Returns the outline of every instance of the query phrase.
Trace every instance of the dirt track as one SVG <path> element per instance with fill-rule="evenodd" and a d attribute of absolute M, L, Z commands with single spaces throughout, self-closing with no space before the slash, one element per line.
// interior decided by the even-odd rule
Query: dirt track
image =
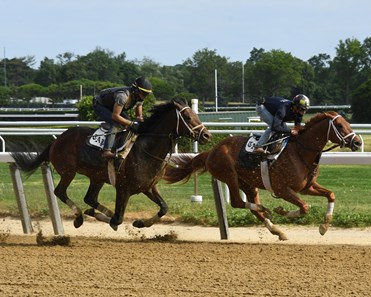
<path fill-rule="evenodd" d="M 327 241 L 323 245 L 295 243 L 295 235 L 292 244 L 266 241 L 265 229 L 231 231 L 232 241 L 220 241 L 218 237 L 213 241 L 204 242 L 198 238 L 194 241 L 180 239 L 187 237 L 186 233 L 177 235 L 175 230 L 181 230 L 169 225 L 153 226 L 151 235 L 141 232 L 136 233 L 127 227 L 122 227 L 120 235 L 109 239 L 110 231 L 103 226 L 99 237 L 79 237 L 72 233 L 70 246 L 36 246 L 36 235 L 18 235 L 19 226 L 9 232 L 10 236 L 0 245 L 0 296 L 190 296 L 369 296 L 371 291 L 371 240 L 362 245 L 352 244 L 332 244 Z M 218 236 L 214 229 L 202 229 L 205 238 Z M 85 225 L 75 232 L 84 234 L 92 226 L 97 227 L 102 225 Z M 239 231 L 246 235 L 244 242 L 239 242 Z M 370 239 L 370 230 L 358 230 Z M 309 228 L 301 232 L 310 236 L 313 231 Z M 66 235 L 70 229 L 70 222 L 65 222 Z M 4 220 L 0 227 L 4 235 L 6 230 Z M 286 231 L 289 236 L 296 233 L 294 228 Z M 43 232 L 48 232 L 46 226 L 41 223 Z M 164 229 L 168 230 L 160 235 L 155 234 Z M 199 230 L 188 227 L 190 232 Z M 250 232 L 256 232 L 256 237 L 251 236 Z"/>

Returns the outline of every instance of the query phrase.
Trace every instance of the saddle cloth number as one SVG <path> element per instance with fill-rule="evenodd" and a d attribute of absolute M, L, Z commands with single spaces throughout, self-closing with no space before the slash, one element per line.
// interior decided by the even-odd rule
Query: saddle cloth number
<path fill-rule="evenodd" d="M 105 134 L 108 131 L 101 129 L 103 128 L 98 128 L 93 134 L 90 138 L 89 140 L 89 144 L 93 146 L 98 147 L 102 149 L 103 149 L 106 137 Z"/>
<path fill-rule="evenodd" d="M 252 152 L 254 149 L 258 141 L 254 136 L 251 136 L 248 140 L 245 147 L 246 152 Z"/>

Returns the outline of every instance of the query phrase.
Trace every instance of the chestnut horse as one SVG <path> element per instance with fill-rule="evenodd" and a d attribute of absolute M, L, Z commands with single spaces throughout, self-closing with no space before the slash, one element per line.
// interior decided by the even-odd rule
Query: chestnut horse
<path fill-rule="evenodd" d="M 325 234 L 332 219 L 335 197 L 333 192 L 321 186 L 316 182 L 319 172 L 319 161 L 324 148 L 328 141 L 349 148 L 353 151 L 357 150 L 362 143 L 359 137 L 355 135 L 347 121 L 335 112 L 327 112 L 318 114 L 309 120 L 300 130 L 297 137 L 290 137 L 286 146 L 277 159 L 269 164 L 270 190 L 277 198 L 281 198 L 299 207 L 297 211 L 286 211 L 281 207 L 274 209 L 278 214 L 288 217 L 298 217 L 308 213 L 309 207 L 297 194 L 327 197 L 328 206 L 324 221 L 320 228 L 320 234 Z M 257 162 L 256 168 L 249 169 L 242 166 L 238 160 L 241 149 L 246 144 L 247 138 L 239 136 L 225 138 L 209 151 L 201 153 L 194 157 L 189 155 L 173 156 L 172 161 L 178 166 L 174 167 L 167 166 L 164 177 L 167 182 L 171 183 L 188 181 L 191 175 L 196 172 L 202 173 L 207 171 L 215 178 L 229 186 L 231 206 L 235 208 L 248 208 L 268 229 L 273 235 L 278 235 L 280 240 L 287 240 L 286 235 L 276 226 L 272 224 L 269 210 L 261 205 L 258 190 L 267 188 L 261 175 L 262 163 Z M 239 189 L 246 193 L 247 203 L 242 200 Z"/>
<path fill-rule="evenodd" d="M 154 106 L 151 111 L 152 115 L 141 124 L 139 130 L 139 135 L 126 158 L 116 173 L 116 201 L 114 213 L 98 202 L 98 194 L 105 183 L 110 183 L 107 167 L 107 161 L 101 158 L 99 150 L 90 148 L 86 144 L 88 139 L 92 136 L 94 129 L 86 127 L 76 127 L 70 128 L 63 133 L 40 154 L 34 157 L 29 153 L 11 153 L 20 169 L 31 175 L 43 162 L 51 162 L 61 179 L 54 191 L 55 195 L 72 209 L 75 215 L 74 226 L 78 229 L 83 223 L 83 217 L 81 209 L 67 196 L 67 189 L 77 173 L 87 176 L 90 180 L 89 188 L 84 198 L 84 202 L 93 208 L 85 211 L 85 214 L 93 216 L 97 219 L 108 223 L 115 231 L 122 221 L 129 197 L 135 194 L 143 193 L 161 208 L 153 218 L 146 220 L 137 220 L 132 224 L 136 227 L 148 227 L 159 220 L 166 213 L 168 208 L 159 191 L 157 185 L 162 176 L 165 166 L 178 138 L 183 136 L 188 137 L 202 144 L 206 143 L 210 140 L 211 135 L 201 122 L 197 114 L 188 106 L 187 102 L 177 99 L 166 103 Z"/>

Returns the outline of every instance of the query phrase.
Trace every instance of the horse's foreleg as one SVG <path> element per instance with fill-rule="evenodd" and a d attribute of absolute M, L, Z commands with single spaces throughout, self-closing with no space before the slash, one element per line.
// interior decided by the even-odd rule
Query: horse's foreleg
<path fill-rule="evenodd" d="M 161 196 L 156 184 L 149 190 L 151 191 L 142 192 L 160 207 L 160 209 L 158 213 L 152 217 L 148 219 L 145 219 L 137 220 L 133 222 L 133 226 L 138 228 L 149 227 L 161 220 L 162 215 L 163 216 L 167 213 L 168 207 L 166 203 Z"/>
<path fill-rule="evenodd" d="M 279 240 L 288 240 L 288 238 L 284 232 L 282 231 L 268 219 L 265 219 L 264 222 L 264 224 L 269 231 L 274 235 L 277 235 L 279 238 Z"/>
<path fill-rule="evenodd" d="M 299 210 L 289 211 L 285 211 L 282 207 L 278 207 L 274 209 L 274 213 L 275 212 L 280 215 L 290 218 L 296 218 L 305 215 L 309 212 L 309 206 L 305 201 L 301 200 L 299 196 L 290 188 L 285 188 L 278 192 L 275 192 L 276 195 L 281 198 L 299 207 Z"/>
<path fill-rule="evenodd" d="M 328 201 L 328 205 L 326 213 L 324 220 L 324 223 L 319 226 L 319 231 L 321 235 L 324 235 L 328 230 L 328 229 L 333 217 L 334 206 L 335 200 L 335 196 L 333 192 L 320 186 L 317 182 L 314 182 L 309 188 L 304 191 L 301 192 L 302 194 L 316 196 L 322 196 L 326 197 Z"/>
<path fill-rule="evenodd" d="M 122 224 L 123 220 L 124 213 L 130 196 L 130 194 L 127 189 L 127 188 L 120 184 L 116 184 L 116 194 L 115 211 L 109 222 L 110 225 L 113 230 L 117 231 L 119 225 Z"/>
<path fill-rule="evenodd" d="M 286 211 L 282 208 L 284 207 L 277 207 L 273 210 L 278 214 L 289 218 L 295 218 L 299 217 L 303 215 L 300 210 L 290 211 Z"/>

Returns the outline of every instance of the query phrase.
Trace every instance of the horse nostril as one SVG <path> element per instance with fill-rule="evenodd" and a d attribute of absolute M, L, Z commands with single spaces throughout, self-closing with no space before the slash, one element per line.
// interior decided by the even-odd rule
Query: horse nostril
<path fill-rule="evenodd" d="M 202 141 L 205 143 L 210 141 L 211 137 L 211 133 L 203 133 L 202 136 Z"/>

